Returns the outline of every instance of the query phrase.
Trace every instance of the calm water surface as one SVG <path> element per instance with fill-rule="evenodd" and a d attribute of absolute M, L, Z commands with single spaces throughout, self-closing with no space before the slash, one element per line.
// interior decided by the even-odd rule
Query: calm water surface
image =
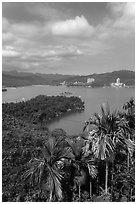
<path fill-rule="evenodd" d="M 85 108 L 84 112 L 78 113 L 74 113 L 67 115 L 60 119 L 58 119 L 49 124 L 49 129 L 52 130 L 56 128 L 61 128 L 65 130 L 68 134 L 78 134 L 82 132 L 82 130 L 85 120 L 86 120 L 96 112 L 100 113 L 100 105 L 104 105 L 108 102 L 112 111 L 115 109 L 121 109 L 123 104 L 127 102 L 130 98 L 135 96 L 135 89 L 133 88 L 97 88 L 77 87 L 55 86 L 51 86 L 44 85 L 40 86 L 33 86 L 14 88 L 8 88 L 8 91 L 2 93 L 2 101 L 5 102 L 10 102 L 21 101 L 22 99 L 27 100 L 31 98 L 41 94 L 50 95 L 57 95 L 61 93 L 66 91 L 70 92 L 74 95 L 76 96 L 80 96 L 82 100 L 84 100 L 85 104 Z"/>

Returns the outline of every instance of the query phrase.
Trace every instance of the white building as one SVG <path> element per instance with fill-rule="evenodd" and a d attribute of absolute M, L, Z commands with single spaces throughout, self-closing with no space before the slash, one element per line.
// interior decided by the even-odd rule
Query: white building
<path fill-rule="evenodd" d="M 96 80 L 94 78 L 87 78 L 87 83 L 92 83 Z"/>
<path fill-rule="evenodd" d="M 115 83 L 111 83 L 111 86 L 114 87 L 124 87 L 126 85 L 120 82 L 120 78 L 117 78 Z"/>
<path fill-rule="evenodd" d="M 122 83 L 120 83 L 120 78 L 117 78 L 116 82 L 118 85 Z"/>
<path fill-rule="evenodd" d="M 60 82 L 60 85 L 65 85 L 66 82 L 64 80 L 61 84 Z"/>

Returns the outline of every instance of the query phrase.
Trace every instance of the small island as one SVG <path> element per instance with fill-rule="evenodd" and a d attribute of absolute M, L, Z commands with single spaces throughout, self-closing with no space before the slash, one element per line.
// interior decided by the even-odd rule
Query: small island
<path fill-rule="evenodd" d="M 59 95 L 61 96 L 65 96 L 68 97 L 72 96 L 72 93 L 70 92 L 65 92 L 67 91 L 63 92 Z"/>
<path fill-rule="evenodd" d="M 8 90 L 6 88 L 2 88 L 2 92 L 6 92 Z"/>

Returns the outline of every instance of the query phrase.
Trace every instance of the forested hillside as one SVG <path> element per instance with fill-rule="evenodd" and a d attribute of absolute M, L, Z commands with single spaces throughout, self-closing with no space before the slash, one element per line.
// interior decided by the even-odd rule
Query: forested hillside
<path fill-rule="evenodd" d="M 56 85 L 63 81 L 72 77 L 73 77 L 73 75 L 69 75 L 53 74 L 42 74 L 38 73 L 34 74 L 33 73 L 29 73 L 13 71 L 11 72 L 3 72 L 2 75 L 2 85 L 8 87 L 29 86 L 27 85 Z"/>
<path fill-rule="evenodd" d="M 95 74 L 83 76 L 68 75 L 54 74 L 43 74 L 37 73 L 35 74 L 31 73 L 15 72 L 17 71 L 9 72 L 3 72 L 2 77 L 2 85 L 7 87 L 11 87 L 13 86 L 17 87 L 19 86 L 38 85 L 58 85 L 64 81 L 66 81 L 66 84 L 70 85 L 76 81 L 85 82 L 87 81 L 87 78 L 94 78 L 95 80 L 93 84 L 93 86 L 104 86 L 104 85 L 108 86 L 112 83 L 115 82 L 118 77 L 121 79 L 121 82 L 127 84 L 125 85 L 130 85 L 134 86 L 135 84 L 135 72 L 131 71 L 123 70 L 119 71 L 116 71 L 108 73 L 99 74 Z"/>
<path fill-rule="evenodd" d="M 3 104 L 2 130 L 2 198 L 3 202 L 42 202 L 53 201 L 76 202 L 80 201 L 87 202 L 107 202 L 113 201 L 118 202 L 135 201 L 135 107 L 134 98 L 123 105 L 123 112 L 118 111 L 110 112 L 109 105 L 105 109 L 101 106 L 101 116 L 97 113 L 85 123 L 82 134 L 69 136 L 63 129 L 56 129 L 51 132 L 47 129 L 43 120 L 49 112 L 51 116 L 59 109 L 64 112 L 69 108 L 74 107 L 74 111 L 78 107 L 82 107 L 82 103 L 74 98 L 68 98 L 64 99 L 64 97 L 58 98 L 45 98 L 45 96 L 40 96 L 35 99 L 31 99 L 28 103 L 23 102 L 15 104 Z M 40 123 L 33 123 L 34 114 L 42 110 L 47 114 L 42 117 Z M 55 103 L 60 104 L 58 108 L 52 104 L 50 111 L 45 106 L 47 100 L 50 108 L 51 100 Z M 68 105 L 65 101 L 70 100 Z M 77 106 L 73 104 L 77 101 Z M 62 101 L 62 107 L 60 102 Z"/>
<path fill-rule="evenodd" d="M 40 95 L 36 97 L 29 100 L 25 102 L 24 101 L 16 103 L 6 103 L 2 104 L 2 110 L 3 117 L 10 115 L 15 117 L 26 122 L 33 124 L 43 123 L 46 125 L 47 122 L 63 115 L 68 112 L 73 112 L 80 111 L 84 110 L 84 103 L 80 98 L 72 96 L 71 97 L 59 96 L 50 96 Z"/>
<path fill-rule="evenodd" d="M 94 74 L 86 76 L 76 77 L 72 79 L 71 78 L 67 80 L 67 83 L 70 85 L 76 81 L 83 82 L 85 83 L 87 80 L 87 78 L 93 78 L 95 80 L 92 85 L 95 87 L 98 86 L 102 86 L 107 85 L 105 86 L 110 86 L 111 83 L 116 82 L 116 79 L 119 78 L 120 78 L 121 82 L 129 86 L 134 86 L 135 84 L 135 72 L 131 71 L 123 70 L 119 71 L 116 71 L 108 73 L 96 74 Z"/>

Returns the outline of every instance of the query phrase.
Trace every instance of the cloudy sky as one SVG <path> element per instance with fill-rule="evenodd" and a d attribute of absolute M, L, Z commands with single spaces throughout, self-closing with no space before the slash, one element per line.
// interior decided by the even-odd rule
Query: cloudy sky
<path fill-rule="evenodd" d="M 2 49 L 2 58 L 3 70 L 15 70 L 29 72 L 54 73 L 69 74 L 86 74 L 99 73 L 124 69 L 135 70 L 135 12 L 134 3 L 120 3 L 80 2 L 42 3 L 6 3 L 2 3 Z"/>

